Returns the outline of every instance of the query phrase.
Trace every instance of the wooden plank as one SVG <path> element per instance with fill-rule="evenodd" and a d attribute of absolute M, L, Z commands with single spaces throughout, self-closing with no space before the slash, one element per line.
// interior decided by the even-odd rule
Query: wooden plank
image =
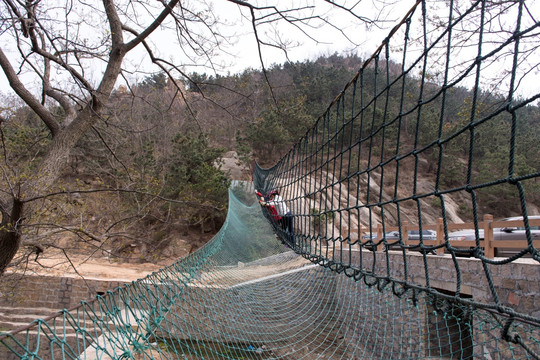
<path fill-rule="evenodd" d="M 441 245 L 445 242 L 443 231 L 444 233 L 444 226 L 443 219 L 438 217 L 437 222 L 436 231 L 437 237 L 435 246 Z M 436 255 L 440 255 L 444 254 L 445 247 L 441 247 L 436 250 Z"/>
<path fill-rule="evenodd" d="M 495 256 L 495 250 L 492 243 L 493 239 L 493 225 L 492 227 L 493 216 L 488 214 L 484 215 L 484 249 L 485 253 L 488 258 L 494 258 Z"/>

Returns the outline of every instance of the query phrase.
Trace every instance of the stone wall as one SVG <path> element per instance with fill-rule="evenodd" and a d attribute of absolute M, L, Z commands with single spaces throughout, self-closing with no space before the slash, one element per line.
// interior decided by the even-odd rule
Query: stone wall
<path fill-rule="evenodd" d="M 57 310 L 68 309 L 77 305 L 80 301 L 92 299 L 99 295 L 123 285 L 124 283 L 120 281 L 113 281 L 93 279 L 86 279 L 67 277 L 39 276 L 27 276 L 17 279 L 8 276 L 0 285 L 0 306 L 32 308 L 49 308 L 53 310 Z"/>
<path fill-rule="evenodd" d="M 87 300 L 123 285 L 122 281 L 111 281 L 95 279 L 86 279 L 67 277 L 27 276 L 21 279 L 0 283 L 0 306 L 46 308 L 57 310 L 74 307 L 82 300 Z M 493 281 L 493 285 L 502 304 L 522 313 L 529 314 L 533 317 L 540 318 L 540 265 L 532 259 L 519 259 L 509 264 L 501 265 L 488 265 Z M 458 277 L 453 259 L 449 255 L 437 256 L 428 255 L 427 260 L 429 275 L 429 283 L 432 288 L 455 292 L 457 280 L 461 282 L 461 293 L 470 296 L 477 302 L 492 303 L 493 299 L 483 266 L 478 259 L 457 258 L 460 273 Z M 396 279 L 405 280 L 405 270 L 402 253 L 395 251 L 388 251 L 388 263 L 384 253 L 377 253 L 376 272 L 381 275 L 388 273 Z M 407 280 L 424 287 L 427 283 L 422 255 L 410 252 L 407 256 Z M 370 269 L 373 263 L 373 253 L 364 251 L 362 261 L 363 268 Z M 359 266 L 358 253 L 353 252 L 352 261 L 353 266 Z"/>
<path fill-rule="evenodd" d="M 492 305 L 494 302 L 485 270 L 480 260 L 473 258 L 456 257 L 458 273 L 454 259 L 449 255 L 427 255 L 427 277 L 423 255 L 410 251 L 406 256 L 407 262 L 405 267 L 402 251 L 375 252 L 363 251 L 361 268 L 372 270 L 374 258 L 376 261 L 375 272 L 380 275 L 390 274 L 395 279 L 404 280 L 424 287 L 428 285 L 428 275 L 430 287 L 452 293 L 456 291 L 456 283 L 461 283 L 460 294 L 471 297 L 476 301 Z M 502 305 L 509 307 L 518 312 L 540 318 L 540 264 L 532 259 L 523 258 L 507 264 L 495 265 L 487 265 L 496 292 Z M 358 251 L 352 251 L 351 264 L 355 267 L 360 267 L 360 259 Z M 405 275 L 407 269 L 407 278 Z"/>
<path fill-rule="evenodd" d="M 440 313 L 425 296 L 413 302 L 408 295 L 402 298 L 392 295 L 390 285 L 382 291 L 320 266 L 308 266 L 255 282 L 250 281 L 232 286 L 200 286 L 192 283 L 184 289 L 184 284 L 171 281 L 152 284 L 141 283 L 129 291 L 131 305 L 144 317 L 150 317 L 144 301 L 162 299 L 163 321 L 168 324 L 167 333 L 159 332 L 154 333 L 164 338 L 212 340 L 222 342 L 244 340 L 256 345 L 272 344 L 274 353 L 288 360 L 289 353 L 297 355 L 302 352 L 311 356 L 354 358 L 359 354 L 376 358 L 392 354 L 393 358 L 465 358 L 489 359 L 491 354 L 517 355 L 507 342 L 501 340 L 501 326 L 482 310 L 470 311 L 466 308 L 447 308 Z M 76 306 L 81 300 L 87 300 L 123 285 L 120 281 L 29 276 L 19 281 L 12 291 L 3 285 L 0 306 L 43 307 L 59 310 Z M 493 284 L 502 303 L 520 312 L 538 317 L 540 309 L 539 282 L 540 266 L 532 260 L 520 260 L 506 265 L 488 265 L 493 279 Z M 429 286 L 451 293 L 456 290 L 456 279 L 461 281 L 461 295 L 492 304 L 492 297 L 482 264 L 476 259 L 460 258 L 456 260 L 461 273 L 458 278 L 453 259 L 449 256 L 434 256 L 428 255 Z M 376 256 L 376 271 L 380 274 L 388 273 L 395 279 L 405 279 L 405 268 L 408 280 L 420 285 L 427 285 L 423 255 L 408 253 L 405 267 L 402 253 L 391 251 L 387 253 L 362 252 L 362 263 L 358 252 L 350 258 L 354 264 L 362 264 L 363 269 L 370 269 Z M 176 299 L 170 308 L 166 300 L 175 296 Z M 251 264 L 241 264 L 242 269 L 248 270 Z M 441 314 L 459 314 L 452 318 Z M 311 334 L 302 341 L 301 334 Z M 538 330 L 532 338 L 538 338 Z M 444 344 L 446 333 L 448 341 Z M 468 332 L 462 329 L 474 329 Z"/>
<path fill-rule="evenodd" d="M 97 295 L 101 295 L 124 284 L 120 281 L 112 281 L 66 277 L 38 276 L 29 276 L 19 277 L 9 274 L 1 279 L 0 286 L 0 332 L 18 329 L 25 326 L 28 328 L 14 335 L 16 342 L 12 339 L 4 339 L 0 345 L 0 360 L 17 360 L 21 357 L 9 350 L 5 345 L 9 345 L 16 352 L 24 354 L 27 343 L 30 351 L 34 351 L 36 356 L 44 359 L 51 358 L 51 353 L 56 358 L 62 358 L 63 351 L 69 348 L 69 356 L 75 356 L 73 351 L 77 352 L 91 344 L 101 333 L 101 329 L 92 322 L 93 317 L 100 316 L 99 306 L 90 311 L 83 306 L 71 311 L 69 315 L 58 311 L 65 309 L 74 309 L 81 301 L 95 299 Z M 45 323 L 35 319 L 48 319 Z M 50 342 L 54 337 L 58 337 L 58 341 Z M 29 321 L 33 321 L 33 326 L 28 326 Z M 54 319 L 48 318 L 54 314 Z M 77 325 L 72 326 L 71 322 Z"/>
<path fill-rule="evenodd" d="M 47 308 L 58 310 L 75 306 L 82 300 L 88 300 L 125 284 L 117 280 L 113 281 L 94 279 L 86 279 L 67 277 L 35 276 L 26 276 L 20 279 L 9 278 L 0 283 L 0 306 Z M 493 284 L 503 305 L 508 306 L 521 313 L 529 314 L 534 317 L 540 317 L 540 265 L 532 259 L 519 259 L 509 264 L 499 265 L 488 265 L 493 280 Z M 455 292 L 457 280 L 461 281 L 461 293 L 472 296 L 474 300 L 486 303 L 492 303 L 492 296 L 483 266 L 479 260 L 467 258 L 457 258 L 461 277 L 458 278 L 455 265 L 450 255 L 437 256 L 427 255 L 430 287 Z M 405 270 L 402 253 L 395 251 L 389 251 L 388 268 L 384 253 L 377 253 L 376 272 L 385 275 L 387 271 L 396 279 L 405 280 Z M 407 256 L 407 265 L 408 281 L 424 286 L 427 284 L 423 259 L 422 255 L 410 252 Z M 365 251 L 363 255 L 363 268 L 370 269 L 373 263 L 373 253 Z M 352 261 L 353 266 L 359 266 L 358 253 L 353 253 Z"/>

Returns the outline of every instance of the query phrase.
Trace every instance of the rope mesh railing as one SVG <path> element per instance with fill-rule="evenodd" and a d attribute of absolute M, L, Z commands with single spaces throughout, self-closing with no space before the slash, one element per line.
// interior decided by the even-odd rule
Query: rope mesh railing
<path fill-rule="evenodd" d="M 536 141 L 539 89 L 533 74 L 538 71 L 540 24 L 536 5 L 523 1 L 496 3 L 484 1 L 435 3 L 419 1 L 311 128 L 273 168 L 265 169 L 255 166 L 254 185 L 263 194 L 276 189 L 292 214 L 294 234 L 266 213 L 282 240 L 305 258 L 381 290 L 391 288 L 395 296 L 409 298 L 424 292 L 451 307 L 458 304 L 491 314 L 502 323 L 501 340 L 517 344 L 531 357 L 538 358 L 540 314 L 537 291 L 525 285 L 521 302 L 512 300 L 516 289 L 501 286 L 501 278 L 509 277 L 516 263 L 531 264 L 533 281 L 538 283 L 540 254 L 539 220 L 528 213 L 537 212 L 539 171 L 537 158 L 526 144 Z M 509 326 L 535 327 L 536 335 L 526 340 L 517 333 L 510 333 Z M 517 215 L 511 222 L 494 221 L 490 213 Z M 520 278 L 507 278 L 507 286 L 516 285 Z M 508 242 L 500 233 L 506 230 Z"/>
<path fill-rule="evenodd" d="M 74 309 L 61 311 L 50 318 L 37 320 L 23 328 L 0 334 L 0 359 L 7 359 L 309 359 L 409 359 L 480 358 L 525 359 L 533 357 L 520 346 L 512 346 L 500 336 L 507 324 L 494 314 L 476 310 L 472 305 L 454 304 L 450 305 L 425 292 L 413 292 L 411 297 L 396 297 L 389 287 L 371 287 L 328 268 L 311 263 L 277 241 L 253 196 L 253 187 L 242 185 L 240 191 L 232 185 L 227 222 L 217 236 L 203 248 L 167 268 L 80 304 Z M 526 343 L 537 340 L 537 327 L 533 325 L 510 323 L 507 333 L 520 335 Z"/>
<path fill-rule="evenodd" d="M 272 169 L 255 168 L 254 187 L 264 193 L 278 189 L 292 213 L 294 231 L 275 221 L 265 207 L 261 213 L 250 184 L 234 183 L 229 193 L 229 211 L 223 228 L 208 244 L 186 258 L 151 275 L 19 329 L 0 333 L 0 359 L 441 359 L 538 359 L 540 352 L 538 289 L 538 246 L 532 234 L 536 221 L 527 215 L 539 173 L 537 168 L 522 167 L 521 119 L 537 109 L 540 93 L 533 88 L 521 89 L 539 64 L 526 65 L 535 58 L 539 24 L 526 2 L 493 3 L 476 1 L 457 4 L 450 2 L 418 2 L 304 137 Z M 498 258 L 485 246 L 492 221 L 485 215 L 491 198 L 504 193 L 522 216 L 525 239 L 520 250 Z M 496 147 L 504 153 L 504 169 L 485 174 L 480 156 L 480 142 L 503 123 L 508 139 Z M 457 244 L 449 235 L 459 224 L 454 197 L 468 205 L 474 240 Z M 490 84 L 498 90 L 496 96 L 485 93 Z M 505 280 L 517 286 L 510 293 Z M 418 231 L 419 239 L 412 238 L 411 229 Z M 399 234 L 393 238 L 386 233 L 391 230 Z M 431 183 L 422 177 L 429 172 Z M 486 154 L 501 155 L 481 149 Z"/>

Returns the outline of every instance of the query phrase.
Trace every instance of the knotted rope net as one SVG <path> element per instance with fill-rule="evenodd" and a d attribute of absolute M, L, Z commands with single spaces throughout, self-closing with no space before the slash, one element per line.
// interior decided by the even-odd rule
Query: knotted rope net
<path fill-rule="evenodd" d="M 391 287 L 371 286 L 333 270 L 331 266 L 321 266 L 305 259 L 277 240 L 254 197 L 252 184 L 235 183 L 231 189 L 228 218 L 220 233 L 204 247 L 174 265 L 91 300 L 82 302 L 76 308 L 62 311 L 47 319 L 38 319 L 25 328 L 0 335 L 0 358 L 5 359 L 379 359 L 476 358 L 524 359 L 533 357 L 526 349 L 500 337 L 502 332 L 519 335 L 523 342 L 537 344 L 539 330 L 534 324 L 512 323 L 507 330 L 504 318 L 468 305 L 448 303 L 427 292 L 412 292 L 410 296 L 394 296 Z"/>
<path fill-rule="evenodd" d="M 222 229 L 207 245 L 174 265 L 46 319 L 39 319 L 24 328 L 0 334 L 0 357 L 8 359 L 470 359 L 538 359 L 540 352 L 538 289 L 538 245 L 533 236 L 536 223 L 528 214 L 530 204 L 534 202 L 540 171 L 524 161 L 528 126 L 521 121 L 538 112 L 539 86 L 527 80 L 537 71 L 539 22 L 530 2 L 417 2 L 306 135 L 271 169 L 256 168 L 253 183 L 234 183 L 230 190 L 228 217 Z M 493 196 L 504 196 L 520 216 L 524 236 L 509 254 L 497 252 L 501 247 L 489 237 L 496 225 L 486 214 Z M 254 189 L 266 194 L 277 189 L 291 213 L 288 223 L 276 219 L 255 200 Z M 481 158 L 487 154 L 504 164 L 500 169 L 485 172 Z M 467 204 L 468 224 L 452 211 L 456 197 Z M 453 230 L 469 226 L 474 240 L 452 239 Z M 503 141 L 488 149 L 479 145 L 487 139 Z M 431 183 L 423 181 L 425 174 L 431 174 Z"/>

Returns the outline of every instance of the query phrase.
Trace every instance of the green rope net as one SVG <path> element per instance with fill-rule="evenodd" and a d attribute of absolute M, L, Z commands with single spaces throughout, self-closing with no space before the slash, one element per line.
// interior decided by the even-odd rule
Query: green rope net
<path fill-rule="evenodd" d="M 540 276 L 540 218 L 528 216 L 530 211 L 538 212 L 540 165 L 531 145 L 538 140 L 539 89 L 532 74 L 538 72 L 540 22 L 536 5 L 523 1 L 496 3 L 487 1 L 459 2 L 440 2 L 418 1 L 311 128 L 274 167 L 267 169 L 256 166 L 253 184 L 263 195 L 278 191 L 278 203 L 291 214 L 276 222 L 267 206 L 265 214 L 284 243 L 309 260 L 379 290 L 387 289 L 397 297 L 415 299 L 419 292 L 435 300 L 431 305 L 453 315 L 457 305 L 459 314 L 486 312 L 503 324 L 499 339 L 523 348 L 528 357 L 539 358 L 540 305 L 538 287 Z M 535 335 L 526 338 L 510 327 L 534 328 Z M 473 353 L 457 355 L 451 351 L 451 358 L 481 357 L 475 344 Z M 503 213 L 516 216 L 505 222 L 492 217 Z M 471 325 L 460 315 L 462 330 Z"/>
<path fill-rule="evenodd" d="M 0 335 L 0 358 L 5 359 L 372 359 L 482 358 L 519 359 L 531 357 L 526 350 L 499 338 L 505 326 L 503 317 L 459 304 L 450 305 L 425 292 L 414 293 L 409 297 L 396 297 L 389 287 L 377 288 L 306 260 L 276 239 L 271 227 L 259 209 L 250 184 L 235 183 L 231 188 L 228 218 L 220 233 L 204 247 L 172 266 L 71 309 L 62 311 L 48 320 L 36 320 L 27 328 Z M 537 327 L 511 324 L 507 332 L 519 335 L 526 343 L 538 340 Z"/>
<path fill-rule="evenodd" d="M 538 112 L 538 85 L 524 86 L 537 69 L 539 24 L 526 1 L 498 2 L 417 2 L 307 134 L 271 169 L 256 167 L 253 184 L 236 182 L 230 188 L 227 220 L 218 234 L 201 249 L 169 267 L 44 320 L 39 319 L 24 328 L 0 334 L 0 359 L 477 359 L 538 359 L 540 353 L 539 254 L 532 227 L 540 225 L 528 216 L 528 201 L 536 196 L 539 168 L 521 166 L 529 135 L 520 120 Z M 519 215 L 525 235 L 518 250 L 500 257 L 487 235 L 495 225 L 487 215 L 492 196 L 504 196 Z M 277 189 L 292 214 L 277 222 L 267 206 L 261 208 L 254 194 L 256 189 L 265 195 Z M 454 196 L 467 204 L 470 225 L 459 224 L 452 210 Z M 474 240 L 458 243 L 448 235 L 459 226 L 473 230 Z M 501 171 L 484 172 L 481 155 L 489 154 L 504 164 Z M 485 154 L 479 154 L 480 142 L 495 137 L 494 129 L 506 135 Z M 421 182 L 423 173 L 431 173 L 432 183 Z M 422 231 L 430 230 L 437 235 L 430 239 Z M 411 230 L 419 231 L 419 239 L 413 239 Z"/>

